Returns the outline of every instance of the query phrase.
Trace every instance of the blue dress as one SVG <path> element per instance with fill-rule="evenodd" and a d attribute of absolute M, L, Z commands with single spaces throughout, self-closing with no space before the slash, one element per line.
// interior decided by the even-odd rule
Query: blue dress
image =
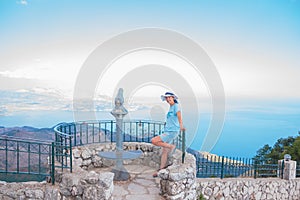
<path fill-rule="evenodd" d="M 166 117 L 166 125 L 164 129 L 164 133 L 160 135 L 161 140 L 164 142 L 169 143 L 178 136 L 180 129 L 179 120 L 178 122 L 177 112 L 180 111 L 180 107 L 179 106 L 176 102 L 174 105 L 170 106 L 169 110 Z"/>

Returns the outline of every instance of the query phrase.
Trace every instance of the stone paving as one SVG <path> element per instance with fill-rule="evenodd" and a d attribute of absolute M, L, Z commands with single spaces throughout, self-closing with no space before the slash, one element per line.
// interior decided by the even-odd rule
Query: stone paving
<path fill-rule="evenodd" d="M 156 170 L 147 166 L 139 165 L 124 165 L 124 166 L 130 174 L 130 180 L 121 182 L 121 181 L 116 182 L 115 180 L 114 184 L 113 197 L 114 200 L 139 200 L 143 199 L 148 200 L 164 200 L 164 198 L 158 193 L 160 193 L 159 184 L 159 178 L 153 178 L 152 175 L 155 171 Z M 104 171 L 108 171 L 111 169 L 107 169 Z"/>

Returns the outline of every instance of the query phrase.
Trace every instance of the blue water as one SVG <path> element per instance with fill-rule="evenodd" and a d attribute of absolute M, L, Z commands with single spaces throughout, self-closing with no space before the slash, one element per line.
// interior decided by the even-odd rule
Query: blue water
<path fill-rule="evenodd" d="M 255 155 L 257 150 L 262 147 L 266 144 L 273 146 L 276 141 L 280 138 L 285 138 L 289 136 L 297 136 L 299 131 L 300 123 L 300 114 L 277 114 L 267 113 L 267 114 L 248 112 L 233 112 L 227 114 L 223 130 L 219 139 L 212 152 L 220 155 L 233 156 L 251 157 Z M 246 117 L 240 117 L 242 116 L 248 116 Z"/>
<path fill-rule="evenodd" d="M 215 154 L 234 157 L 238 156 L 239 157 L 251 158 L 255 155 L 257 150 L 266 144 L 272 145 L 280 138 L 285 138 L 289 136 L 297 136 L 300 126 L 300 106 L 297 102 L 282 106 L 282 104 L 269 106 L 270 105 L 262 105 L 263 107 L 269 109 L 235 109 L 226 112 L 226 115 L 223 129 L 218 140 L 210 152 Z M 31 126 L 39 128 L 46 127 L 52 127 L 61 122 L 70 122 L 74 121 L 73 112 L 69 111 L 27 111 L 25 112 L 17 112 L 13 113 L 9 116 L 0 116 L 0 126 L 10 127 L 17 126 Z M 196 150 L 201 150 L 203 140 L 209 126 L 210 118 L 210 114 L 202 114 L 197 133 L 194 134 L 189 132 L 189 123 L 193 122 L 193 114 L 185 113 L 184 120 L 188 135 L 194 135 L 193 139 L 188 141 L 189 146 Z M 98 119 L 114 119 L 108 112 L 97 113 Z M 136 118 L 145 118 L 145 111 L 137 111 L 131 115 Z"/>

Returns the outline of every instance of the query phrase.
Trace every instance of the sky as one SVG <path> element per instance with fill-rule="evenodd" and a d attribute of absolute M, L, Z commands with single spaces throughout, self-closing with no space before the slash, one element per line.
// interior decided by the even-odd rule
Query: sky
<path fill-rule="evenodd" d="M 122 32 L 138 28 L 149 27 L 157 27 L 169 29 L 185 34 L 203 47 L 216 66 L 220 74 L 228 97 L 265 98 L 300 98 L 300 92 L 297 81 L 300 70 L 300 62 L 298 58 L 300 51 L 300 2 L 296 0 L 256 1 L 191 1 L 187 2 L 177 1 L 152 2 L 130 1 L 78 1 L 22 0 L 18 1 L 8 0 L 1 0 L 0 4 L 1 48 L 0 73 L 1 89 L 23 89 L 23 88 L 43 85 L 63 89 L 72 90 L 78 73 L 82 64 L 88 56 L 96 47 L 109 38 Z"/>
<path fill-rule="evenodd" d="M 20 106 L 22 102 L 15 100 L 26 93 L 35 94 L 52 95 L 53 99 L 44 96 L 34 101 L 42 101 L 54 108 L 53 104 L 61 103 L 66 100 L 72 101 L 76 80 L 84 63 L 97 47 L 113 37 L 128 31 L 150 27 L 172 30 L 186 36 L 202 47 L 214 64 L 223 83 L 226 100 L 226 111 L 262 109 L 262 105 L 257 103 L 263 101 L 264 111 L 278 113 L 287 111 L 289 102 L 298 102 L 300 95 L 299 77 L 300 73 L 300 0 L 226 0 L 172 1 L 144 1 L 54 0 L 0 0 L 0 87 L 2 102 L 0 106 L 0 111 L 7 112 L 20 109 L 30 110 L 47 109 L 46 106 L 40 107 L 36 104 L 27 102 L 28 106 Z M 196 93 L 201 97 L 209 98 L 210 93 L 203 79 L 196 77 L 194 71 L 188 68 L 189 64 L 183 62 L 175 56 L 161 52 L 151 52 L 142 56 L 136 52 L 121 58 L 113 63 L 99 82 L 97 88 L 101 94 L 111 96 L 116 82 L 128 73 L 134 61 L 138 65 L 145 64 L 155 56 L 155 64 L 163 64 L 167 62 L 182 76 Z M 158 96 L 171 86 L 153 84 L 137 88 L 132 97 Z M 63 107 L 56 105 L 56 109 L 71 109 L 71 105 Z M 181 66 L 187 66 L 184 70 L 180 70 L 172 61 Z M 297 112 L 298 108 L 294 108 L 293 112 Z M 8 103 L 13 100 L 14 104 Z M 210 106 L 207 106 L 209 112 Z"/>

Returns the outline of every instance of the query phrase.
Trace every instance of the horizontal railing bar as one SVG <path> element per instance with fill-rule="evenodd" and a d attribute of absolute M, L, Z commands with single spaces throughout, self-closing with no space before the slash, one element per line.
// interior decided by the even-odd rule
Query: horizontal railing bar
<path fill-rule="evenodd" d="M 11 137 L 13 136 L 2 136 L 4 135 L 0 136 L 0 140 L 4 140 L 3 141 L 7 140 L 12 141 L 25 143 L 36 144 L 51 145 L 51 142 L 53 141 L 48 140 L 44 141 L 46 140 L 41 140 L 29 138 Z M 34 141 L 36 142 L 32 142 L 32 140 Z"/>
<path fill-rule="evenodd" d="M 28 173 L 30 172 L 16 171 L 6 171 L 0 170 L 1 175 L 2 174 L 4 173 L 11 174 L 23 174 L 27 175 L 25 174 L 32 175 L 38 175 L 49 176 L 49 173 L 40 173 L 32 172 Z"/>

